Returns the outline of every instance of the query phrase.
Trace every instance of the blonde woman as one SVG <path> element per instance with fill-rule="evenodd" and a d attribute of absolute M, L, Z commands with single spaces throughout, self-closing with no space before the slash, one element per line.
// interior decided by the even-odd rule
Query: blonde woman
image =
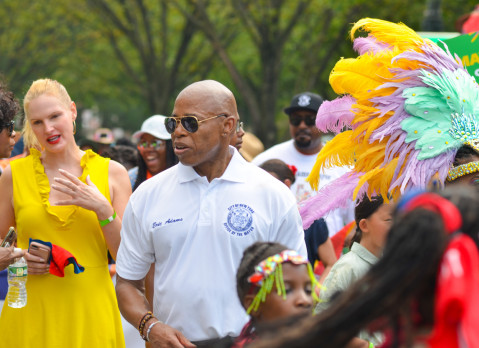
<path fill-rule="evenodd" d="M 26 257 L 28 263 L 27 304 L 23 309 L 12 309 L 5 304 L 0 319 L 0 331 L 19 334 L 7 334 L 2 336 L 2 346 L 15 347 L 125 347 L 119 312 L 113 286 L 109 276 L 107 255 L 108 251 L 115 259 L 120 241 L 121 218 L 131 192 L 127 171 L 118 163 L 101 157 L 90 150 L 81 151 L 75 141 L 77 110 L 64 86 L 55 80 L 43 79 L 33 82 L 24 99 L 25 122 L 24 137 L 26 145 L 30 147 L 30 155 L 12 162 L 0 178 L 0 191 L 2 195 L 0 202 L 0 235 L 4 235 L 10 226 L 16 226 L 18 235 L 17 243 L 20 248 L 27 249 L 31 238 L 50 242 L 70 252 L 85 269 L 83 273 L 74 274 L 72 265 L 65 267 L 65 277 L 59 277 L 49 273 L 49 265 L 40 258 L 26 252 Z"/>

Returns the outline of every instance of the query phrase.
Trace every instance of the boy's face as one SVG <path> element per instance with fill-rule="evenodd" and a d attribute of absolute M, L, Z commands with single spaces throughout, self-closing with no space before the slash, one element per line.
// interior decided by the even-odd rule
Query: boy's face
<path fill-rule="evenodd" d="M 309 276 L 306 264 L 300 265 L 295 265 L 289 262 L 282 264 L 283 276 L 286 293 L 286 300 L 276 292 L 278 291 L 274 285 L 271 293 L 266 296 L 265 302 L 261 303 L 257 312 L 250 313 L 260 322 L 266 322 L 298 315 L 304 315 L 312 312 L 313 299 L 312 298 L 312 287 L 311 280 Z"/>

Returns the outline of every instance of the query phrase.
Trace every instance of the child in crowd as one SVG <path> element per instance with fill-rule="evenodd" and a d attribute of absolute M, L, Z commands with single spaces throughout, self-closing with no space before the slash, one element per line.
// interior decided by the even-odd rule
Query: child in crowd
<path fill-rule="evenodd" d="M 237 272 L 237 288 L 239 299 L 252 318 L 245 326 L 233 346 L 235 348 L 240 348 L 251 342 L 264 332 L 266 327 L 277 322 L 291 317 L 312 315 L 313 303 L 318 300 L 314 290 L 317 284 L 312 268 L 307 259 L 296 252 L 279 243 L 265 242 L 256 242 L 245 250 Z"/>
<path fill-rule="evenodd" d="M 325 221 L 321 218 L 314 221 L 309 228 L 304 231 L 305 235 L 305 241 L 307 249 L 309 262 L 311 263 L 316 274 L 320 276 L 318 282 L 322 283 L 330 271 L 337 258 L 331 239 L 329 237 L 329 232 Z M 295 181 L 295 175 L 297 170 L 295 166 L 289 165 L 278 159 L 271 159 L 258 166 L 266 171 L 290 188 Z M 322 267 L 316 267 L 317 263 L 322 263 Z"/>
<path fill-rule="evenodd" d="M 355 207 L 355 212 L 356 232 L 353 238 L 350 248 L 350 252 L 341 257 L 333 266 L 324 283 L 325 289 L 321 294 L 321 298 L 322 302 L 318 304 L 317 309 L 319 311 L 326 309 L 329 305 L 330 298 L 337 292 L 345 290 L 355 281 L 363 276 L 378 260 L 382 253 L 385 243 L 388 231 L 392 223 L 392 208 L 391 204 L 385 204 L 382 197 L 378 196 L 370 199 L 365 194 Z M 369 334 L 365 332 L 361 332 L 359 337 L 376 345 L 381 342 L 381 334 Z"/>

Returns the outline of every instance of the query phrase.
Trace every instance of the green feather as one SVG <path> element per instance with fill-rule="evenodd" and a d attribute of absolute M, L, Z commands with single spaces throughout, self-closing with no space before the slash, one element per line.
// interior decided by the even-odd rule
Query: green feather
<path fill-rule="evenodd" d="M 441 74 L 438 74 L 422 70 L 423 75 L 422 80 L 424 83 L 438 90 L 442 95 L 442 99 L 447 103 L 451 110 L 451 112 L 464 113 L 468 114 L 470 113 L 474 114 L 478 111 L 477 100 L 479 100 L 479 89 L 475 80 L 475 79 L 462 69 L 451 71 L 446 69 L 442 69 Z"/>

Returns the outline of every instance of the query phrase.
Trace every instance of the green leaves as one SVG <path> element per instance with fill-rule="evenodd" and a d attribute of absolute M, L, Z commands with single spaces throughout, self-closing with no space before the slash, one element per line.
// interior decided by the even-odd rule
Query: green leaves
<path fill-rule="evenodd" d="M 105 127 L 120 126 L 133 131 L 139 128 L 143 120 L 155 113 L 170 114 L 177 93 L 188 84 L 201 79 L 210 78 L 217 79 L 232 89 L 237 99 L 241 116 L 248 130 L 257 134 L 268 146 L 289 136 L 287 119 L 281 111 L 294 94 L 307 90 L 318 92 L 328 99 L 335 97 L 328 83 L 329 74 L 335 62 L 341 57 L 355 57 L 348 35 L 352 23 L 363 17 L 374 17 L 404 23 L 419 31 L 426 4 L 410 0 L 384 0 L 380 3 L 363 0 L 300 0 L 296 1 L 274 0 L 118 0 L 50 1 L 2 0 L 0 10 L 0 72 L 20 100 L 33 80 L 44 77 L 55 78 L 64 84 L 80 108 L 97 108 Z M 442 3 L 442 11 L 447 30 L 453 31 L 455 19 L 474 8 L 475 1 L 468 0 L 460 6 L 454 2 Z"/>

